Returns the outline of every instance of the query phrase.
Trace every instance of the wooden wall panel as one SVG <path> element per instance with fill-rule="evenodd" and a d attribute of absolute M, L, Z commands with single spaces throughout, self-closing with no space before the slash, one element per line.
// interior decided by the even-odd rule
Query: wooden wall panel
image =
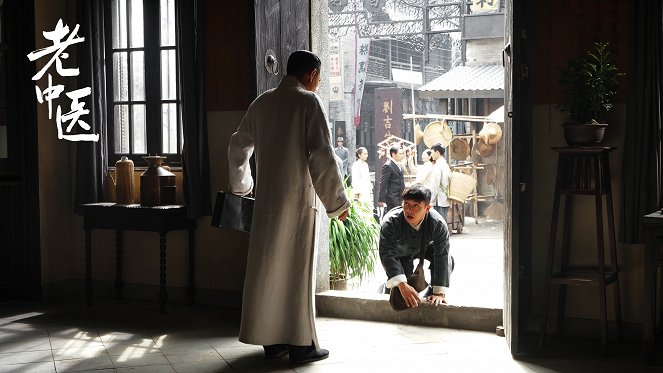
<path fill-rule="evenodd" d="M 555 0 L 544 2 L 534 7 L 532 19 L 537 21 L 530 27 L 534 31 L 531 58 L 529 66 L 532 78 L 533 98 L 534 104 L 560 103 L 561 98 L 559 83 L 559 69 L 565 67 L 570 59 L 577 57 L 592 46 L 594 42 L 608 42 L 615 48 L 618 65 L 624 73 L 628 65 L 629 9 L 630 0 Z M 626 77 L 622 77 L 617 102 L 626 102 Z"/>
<path fill-rule="evenodd" d="M 241 0 L 220 1 L 216 0 L 205 0 L 205 103 L 207 111 L 227 111 L 246 110 L 256 96 L 255 61 L 255 42 L 253 1 Z"/>

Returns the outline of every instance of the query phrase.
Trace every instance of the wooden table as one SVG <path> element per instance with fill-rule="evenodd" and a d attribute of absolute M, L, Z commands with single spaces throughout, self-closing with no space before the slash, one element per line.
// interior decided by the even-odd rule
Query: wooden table
<path fill-rule="evenodd" d="M 649 363 L 655 364 L 656 320 L 656 298 L 657 270 L 663 267 L 663 215 L 659 212 L 655 212 L 644 216 L 642 220 L 645 234 L 644 276 L 643 325 L 643 336 L 642 345 L 645 358 Z"/>
<path fill-rule="evenodd" d="M 121 292 L 123 285 L 122 276 L 122 253 L 124 249 L 123 232 L 127 230 L 157 232 L 160 236 L 160 289 L 159 296 L 161 312 L 165 312 L 168 297 L 166 285 L 166 235 L 169 231 L 185 229 L 189 231 L 189 269 L 188 287 L 189 303 L 193 303 L 193 296 L 195 292 L 194 279 L 194 243 L 195 221 L 186 217 L 186 206 L 176 205 L 147 207 L 136 204 L 128 205 L 119 205 L 112 203 L 95 203 L 80 205 L 83 212 L 85 235 L 85 275 L 86 283 L 85 287 L 86 303 L 89 307 L 92 303 L 91 262 L 92 251 L 91 242 L 92 229 L 112 229 L 116 231 L 116 278 L 115 285 L 118 298 L 121 297 Z"/>

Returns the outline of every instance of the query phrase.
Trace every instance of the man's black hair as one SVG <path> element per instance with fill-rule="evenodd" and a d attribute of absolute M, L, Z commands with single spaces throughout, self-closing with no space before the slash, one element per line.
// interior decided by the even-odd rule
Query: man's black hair
<path fill-rule="evenodd" d="M 426 205 L 430 204 L 431 199 L 432 195 L 431 190 L 419 183 L 417 183 L 405 188 L 402 194 L 402 200 L 409 200 L 417 202 L 425 202 Z"/>
<path fill-rule="evenodd" d="M 394 155 L 392 154 L 397 154 L 400 148 L 399 147 L 394 145 L 395 146 L 391 146 L 389 150 L 389 155 L 392 156 Z"/>
<path fill-rule="evenodd" d="M 432 151 L 438 151 L 443 157 L 445 153 L 445 148 L 440 144 L 442 143 L 438 143 L 434 145 L 431 148 Z"/>
<path fill-rule="evenodd" d="M 297 50 L 290 55 L 288 59 L 287 66 L 287 75 L 293 76 L 299 78 L 300 78 L 309 73 L 314 69 L 317 69 L 319 73 L 321 66 L 321 61 L 319 57 L 315 54 L 309 51 L 305 50 Z"/>

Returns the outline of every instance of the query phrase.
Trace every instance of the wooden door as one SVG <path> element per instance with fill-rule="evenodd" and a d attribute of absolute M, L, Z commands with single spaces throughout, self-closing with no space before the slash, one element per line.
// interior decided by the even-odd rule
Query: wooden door
<path fill-rule="evenodd" d="M 40 278 L 38 164 L 36 109 L 36 102 L 31 77 L 34 73 L 34 65 L 28 62 L 26 55 L 35 49 L 33 2 L 18 0 L 8 0 L 0 3 L 0 132 L 0 206 L 0 302 L 15 299 L 35 299 L 39 297 L 41 282 Z"/>
<path fill-rule="evenodd" d="M 268 89 L 275 88 L 286 74 L 287 57 L 294 51 L 301 49 L 309 49 L 310 30 L 309 25 L 310 5 L 308 0 L 255 0 L 256 59 L 256 72 L 257 94 L 261 94 Z"/>
<path fill-rule="evenodd" d="M 528 7 L 525 0 L 507 0 L 505 10 L 505 48 L 503 54 L 505 70 L 505 116 L 504 127 L 506 151 L 506 173 L 504 237 L 505 273 L 505 297 L 503 317 L 507 343 L 513 355 L 519 354 L 519 337 L 520 327 L 530 308 L 531 274 L 529 270 L 531 243 L 531 155 L 528 144 L 531 144 L 531 121 L 528 85 L 528 74 L 525 50 L 526 30 L 523 26 Z"/>

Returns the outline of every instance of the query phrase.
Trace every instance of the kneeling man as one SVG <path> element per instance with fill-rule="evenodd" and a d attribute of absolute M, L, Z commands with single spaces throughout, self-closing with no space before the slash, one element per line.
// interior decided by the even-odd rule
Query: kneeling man
<path fill-rule="evenodd" d="M 414 270 L 413 260 L 419 258 L 420 253 L 421 235 L 425 234 L 425 259 L 431 263 L 429 267 L 431 276 L 432 294 L 425 299 L 433 305 L 446 303 L 445 296 L 449 287 L 450 276 L 453 269 L 453 259 L 449 253 L 449 233 L 446 221 L 438 212 L 430 207 L 431 191 L 427 188 L 420 184 L 415 184 L 402 191 L 402 206 L 391 210 L 382 219 L 379 246 L 379 255 L 388 279 L 386 283 L 387 288 L 398 286 L 408 307 L 416 307 L 423 301 L 416 290 L 407 283 L 407 278 Z"/>

